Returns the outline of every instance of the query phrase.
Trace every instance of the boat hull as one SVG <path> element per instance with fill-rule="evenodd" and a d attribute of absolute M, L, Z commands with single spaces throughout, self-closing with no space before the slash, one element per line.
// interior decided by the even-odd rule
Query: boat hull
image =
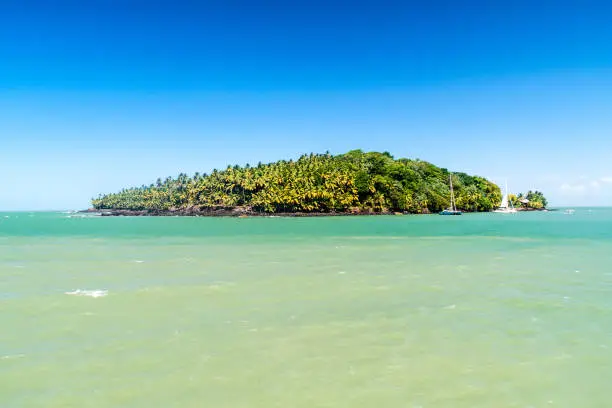
<path fill-rule="evenodd" d="M 460 211 L 446 210 L 444 210 L 440 212 L 439 215 L 462 215 L 462 212 Z"/>

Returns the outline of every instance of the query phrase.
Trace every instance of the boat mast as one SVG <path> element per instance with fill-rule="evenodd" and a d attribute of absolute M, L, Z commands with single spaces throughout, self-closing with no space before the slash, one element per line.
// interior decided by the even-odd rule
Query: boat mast
<path fill-rule="evenodd" d="M 452 181 L 452 173 L 450 174 L 449 175 L 450 192 L 451 196 L 451 207 L 452 211 L 456 211 L 454 196 Z"/>
<path fill-rule="evenodd" d="M 510 199 L 508 189 L 507 178 L 505 181 L 505 191 L 508 202 L 507 208 L 513 208 L 513 205 Z"/>

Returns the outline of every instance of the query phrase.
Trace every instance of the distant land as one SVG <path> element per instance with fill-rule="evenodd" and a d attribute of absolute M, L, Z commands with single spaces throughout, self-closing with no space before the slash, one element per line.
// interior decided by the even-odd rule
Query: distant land
<path fill-rule="evenodd" d="M 259 163 L 255 166 L 229 166 L 224 170 L 213 170 L 210 174 L 180 175 L 175 178 L 158 179 L 154 184 L 125 189 L 119 192 L 102 195 L 92 200 L 93 208 L 87 211 L 99 212 L 103 215 L 165 215 L 210 216 L 292 215 L 299 216 L 379 214 L 427 214 L 441 211 L 450 205 L 449 174 L 452 179 L 457 208 L 465 212 L 484 212 L 494 210 L 503 198 L 499 186 L 482 177 L 449 171 L 422 160 L 401 158 L 396 160 L 389 152 L 367 152 L 353 150 L 345 154 L 307 154 L 296 160 L 282 160 L 267 164 Z M 518 196 L 510 195 L 509 199 L 517 207 L 525 210 L 546 208 L 546 200 L 541 192 L 529 192 Z"/>

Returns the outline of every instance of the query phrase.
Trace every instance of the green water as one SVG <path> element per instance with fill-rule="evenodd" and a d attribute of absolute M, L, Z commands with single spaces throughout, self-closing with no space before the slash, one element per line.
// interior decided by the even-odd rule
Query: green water
<path fill-rule="evenodd" d="M 609 407 L 612 395 L 612 209 L 577 209 L 573 216 L 562 213 L 478 214 L 456 217 L 422 216 L 310 218 L 79 218 L 57 213 L 0 213 L 0 406 L 4 407 L 422 407 Z M 74 296 L 64 293 L 76 290 L 108 290 L 105 297 Z"/>

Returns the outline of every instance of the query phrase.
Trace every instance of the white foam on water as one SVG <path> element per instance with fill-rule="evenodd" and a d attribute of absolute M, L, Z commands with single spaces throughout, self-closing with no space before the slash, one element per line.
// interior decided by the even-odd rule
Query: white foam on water
<path fill-rule="evenodd" d="M 100 215 L 99 213 L 92 213 L 88 214 L 75 214 L 65 215 L 64 218 L 92 218 L 96 217 Z"/>
<path fill-rule="evenodd" d="M 135 260 L 132 262 L 139 263 L 143 263 L 146 261 L 142 260 Z"/>
<path fill-rule="evenodd" d="M 108 292 L 107 290 L 85 290 L 77 289 L 77 290 L 70 292 L 66 292 L 64 293 L 68 295 L 83 296 L 93 297 L 95 298 L 107 296 Z"/>
<path fill-rule="evenodd" d="M 4 360 L 10 359 L 14 359 L 21 358 L 25 357 L 25 354 L 17 354 L 13 355 L 5 355 L 0 358 Z"/>

